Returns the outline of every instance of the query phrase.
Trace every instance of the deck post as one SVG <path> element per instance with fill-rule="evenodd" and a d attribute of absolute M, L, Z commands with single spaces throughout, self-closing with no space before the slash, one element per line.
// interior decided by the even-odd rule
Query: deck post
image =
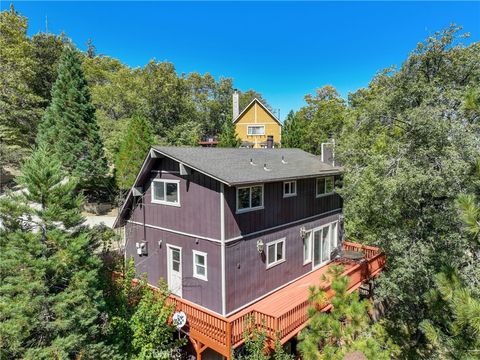
<path fill-rule="evenodd" d="M 226 355 L 227 360 L 230 360 L 232 349 L 231 350 L 231 345 L 232 323 L 228 321 L 226 323 L 226 340 L 225 344 L 226 348 L 227 356 Z"/>

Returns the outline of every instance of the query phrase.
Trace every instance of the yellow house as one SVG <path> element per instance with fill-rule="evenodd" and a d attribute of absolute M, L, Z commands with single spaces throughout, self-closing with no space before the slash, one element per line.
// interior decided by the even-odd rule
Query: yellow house
<path fill-rule="evenodd" d="M 234 97 L 234 122 L 237 134 L 242 141 L 242 147 L 249 147 L 260 148 L 269 146 L 267 139 L 271 136 L 273 136 L 273 142 L 276 146 L 281 143 L 281 131 L 282 125 L 278 119 L 256 98 L 239 114 L 235 117 L 235 107 L 238 106 L 238 100 Z"/>

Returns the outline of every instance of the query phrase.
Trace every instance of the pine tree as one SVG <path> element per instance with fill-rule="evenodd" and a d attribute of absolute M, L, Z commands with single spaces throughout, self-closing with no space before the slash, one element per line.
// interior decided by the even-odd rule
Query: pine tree
<path fill-rule="evenodd" d="M 305 144 L 306 129 L 306 125 L 293 111 L 289 111 L 282 130 L 282 147 L 293 148 L 302 148 Z"/>
<path fill-rule="evenodd" d="M 424 321 L 419 325 L 428 340 L 432 352 L 430 358 L 443 359 L 471 359 L 478 358 L 478 351 L 480 348 L 480 299 L 474 296 L 470 290 L 462 284 L 456 272 L 453 269 L 449 268 L 436 275 L 435 282 L 435 288 L 427 294 L 426 299 L 431 311 L 430 319 Z"/>
<path fill-rule="evenodd" d="M 342 360 L 346 354 L 355 351 L 360 351 L 369 359 L 390 359 L 392 353 L 397 351 L 391 344 L 383 339 L 383 330 L 379 324 L 371 325 L 368 313 L 371 304 L 366 300 L 360 301 L 358 292 L 348 293 L 349 278 L 342 275 L 343 267 L 337 266 L 329 270 L 328 277 L 324 276 L 323 281 L 331 281 L 331 288 L 334 292 L 334 296 L 330 300 L 333 309 L 328 313 L 317 310 L 325 305 L 326 297 L 326 289 L 320 289 L 314 286 L 310 288 L 312 305 L 309 310 L 310 324 L 300 335 L 300 341 L 299 348 L 304 360 L 316 360 L 321 359 Z"/>
<path fill-rule="evenodd" d="M 87 228 L 81 226 L 83 220 L 80 209 L 83 198 L 75 192 L 76 182 L 66 179 L 66 174 L 57 160 L 42 145 L 22 167 L 23 176 L 17 181 L 26 190 L 20 195 L 10 194 L 0 200 L 0 242 L 2 258 L 0 269 L 1 324 L 0 329 L 0 358 L 48 359 L 53 358 L 101 358 L 111 355 L 111 349 L 102 342 L 102 333 L 104 304 L 99 284 L 100 259 L 95 253 L 97 246 L 92 235 Z"/>
<path fill-rule="evenodd" d="M 80 188 L 85 189 L 89 192 L 94 190 L 106 177 L 108 170 L 103 148 L 103 143 L 100 137 L 95 115 L 95 108 L 91 102 L 89 90 L 81 65 L 81 60 L 77 51 L 71 45 L 65 45 L 58 69 L 58 76 L 52 91 L 52 100 L 39 127 L 37 143 L 46 147 L 61 163 L 66 172 L 78 178 Z"/>
<path fill-rule="evenodd" d="M 120 146 L 115 162 L 116 172 L 116 180 L 117 184 L 120 189 L 128 189 L 132 186 L 148 151 L 154 143 L 154 139 L 153 130 L 149 122 L 142 115 L 135 115 L 130 122 L 124 139 Z"/>
<path fill-rule="evenodd" d="M 236 132 L 235 126 L 232 121 L 231 122 L 228 118 L 224 123 L 222 127 L 222 132 L 220 133 L 218 146 L 221 147 L 226 147 L 237 148 L 241 145 L 241 141 Z"/>

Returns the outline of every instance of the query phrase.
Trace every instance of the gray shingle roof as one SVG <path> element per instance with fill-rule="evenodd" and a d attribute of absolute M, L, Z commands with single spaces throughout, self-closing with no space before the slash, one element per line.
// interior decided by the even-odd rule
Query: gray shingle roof
<path fill-rule="evenodd" d="M 341 168 L 332 166 L 321 161 L 319 156 L 313 155 L 302 150 L 298 149 L 277 148 L 271 149 L 227 148 L 187 147 L 177 147 L 153 146 L 154 150 L 163 155 L 174 159 L 193 169 L 203 173 L 229 185 L 236 185 L 261 182 L 269 182 L 331 174 L 341 174 Z"/>

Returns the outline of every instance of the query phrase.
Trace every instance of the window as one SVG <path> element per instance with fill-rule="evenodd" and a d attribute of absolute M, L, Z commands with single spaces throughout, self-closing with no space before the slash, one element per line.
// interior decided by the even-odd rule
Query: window
<path fill-rule="evenodd" d="M 241 187 L 237 188 L 237 212 L 241 212 L 255 210 L 263 208 L 263 185 L 257 185 L 255 186 L 245 187 Z"/>
<path fill-rule="evenodd" d="M 267 243 L 266 247 L 267 251 L 266 252 L 267 268 L 273 267 L 273 266 L 277 265 L 282 262 L 285 261 L 285 238 L 281 239 L 273 242 Z"/>
<path fill-rule="evenodd" d="M 312 239 L 312 233 L 310 230 L 306 235 L 303 240 L 303 258 L 304 262 L 303 263 L 304 265 L 309 263 L 311 262 L 311 258 L 312 252 L 311 253 Z"/>
<path fill-rule="evenodd" d="M 265 127 L 264 125 L 260 125 L 252 126 L 254 125 L 249 125 L 247 128 L 247 134 L 250 135 L 265 135 Z"/>
<path fill-rule="evenodd" d="M 199 251 L 193 250 L 193 276 L 196 278 L 207 281 L 207 254 Z"/>
<path fill-rule="evenodd" d="M 152 183 L 152 203 L 157 203 L 169 205 L 180 206 L 179 181 L 177 180 L 161 180 L 155 179 Z"/>
<path fill-rule="evenodd" d="M 316 183 L 316 196 L 318 197 L 323 195 L 330 194 L 334 192 L 334 176 L 330 176 L 328 177 L 317 178 Z"/>
<path fill-rule="evenodd" d="M 283 191 L 284 197 L 296 196 L 296 181 L 287 181 L 289 182 L 284 182 L 283 185 L 284 190 Z"/>

